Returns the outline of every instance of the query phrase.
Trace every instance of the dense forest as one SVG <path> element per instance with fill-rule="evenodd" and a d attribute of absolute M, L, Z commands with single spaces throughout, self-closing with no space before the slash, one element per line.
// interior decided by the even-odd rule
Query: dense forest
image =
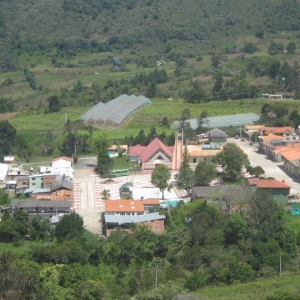
<path fill-rule="evenodd" d="M 121 231 L 117 231 L 107 238 L 98 238 L 85 230 L 82 218 L 75 213 L 65 215 L 55 228 L 49 225 L 48 220 L 42 220 L 39 216 L 29 219 L 23 211 L 15 211 L 12 216 L 4 212 L 3 220 L 0 224 L 0 237 L 2 242 L 14 242 L 16 247 L 22 247 L 24 234 L 30 236 L 32 246 L 25 251 L 14 255 L 10 253 L 1 254 L 0 295 L 6 299 L 129 299 L 134 295 L 137 300 L 150 299 L 175 299 L 179 295 L 186 295 L 184 299 L 195 299 L 188 297 L 189 292 L 201 291 L 204 286 L 227 285 L 246 282 L 261 278 L 271 278 L 279 273 L 280 269 L 285 272 L 298 272 L 297 247 L 300 243 L 299 236 L 285 228 L 284 220 L 285 210 L 274 202 L 271 195 L 265 192 L 244 193 L 243 208 L 239 213 L 227 214 L 220 209 L 225 198 L 230 202 L 237 194 L 233 186 L 226 194 L 218 195 L 212 203 L 199 200 L 186 204 L 181 203 L 168 211 L 160 210 L 167 218 L 165 235 L 155 235 L 146 227 L 132 226 L 132 234 Z"/>

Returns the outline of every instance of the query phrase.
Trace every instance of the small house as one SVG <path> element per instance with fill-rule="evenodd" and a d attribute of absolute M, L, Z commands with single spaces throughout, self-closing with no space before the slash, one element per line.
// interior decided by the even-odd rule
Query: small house
<path fill-rule="evenodd" d="M 248 179 L 249 184 L 254 190 L 259 189 L 264 190 L 272 194 L 274 200 L 280 203 L 287 203 L 288 201 L 288 197 L 290 193 L 291 186 L 284 181 L 286 180 L 267 179 Z"/>

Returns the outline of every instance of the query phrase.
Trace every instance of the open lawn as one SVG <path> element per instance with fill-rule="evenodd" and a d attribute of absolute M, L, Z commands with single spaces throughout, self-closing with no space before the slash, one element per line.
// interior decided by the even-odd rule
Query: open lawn
<path fill-rule="evenodd" d="M 278 277 L 270 279 L 260 279 L 259 281 L 242 284 L 238 284 L 229 286 L 219 287 L 209 287 L 205 288 L 200 292 L 196 295 L 201 299 L 212 299 L 231 300 L 229 299 L 247 300 L 251 299 L 255 300 L 259 300 L 268 299 L 267 296 L 275 296 L 283 292 L 287 293 L 291 293 L 298 296 L 300 292 L 299 282 L 300 278 L 300 275 L 294 275 L 292 276 L 286 276 Z M 278 299 L 297 299 L 299 298 L 294 298 L 275 298 Z"/>

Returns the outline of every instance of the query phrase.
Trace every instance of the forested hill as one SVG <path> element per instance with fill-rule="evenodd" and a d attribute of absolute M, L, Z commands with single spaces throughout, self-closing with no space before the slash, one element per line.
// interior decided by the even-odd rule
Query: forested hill
<path fill-rule="evenodd" d="M 218 0 L 149 0 L 145 1 L 139 0 L 58 0 L 54 1 L 42 0 L 1 0 L 0 30 L 2 53 L 2 57 L 6 53 L 12 55 L 12 49 L 31 51 L 44 50 L 53 45 L 64 51 L 65 47 L 70 51 L 75 51 L 81 48 L 92 48 L 96 51 L 105 51 L 109 49 L 121 49 L 133 47 L 138 50 L 145 50 L 168 51 L 172 46 L 185 51 L 208 51 L 236 47 L 236 39 L 243 35 L 257 35 L 285 30 L 300 30 L 300 7 L 296 0 Z M 81 43 L 71 44 L 74 39 L 81 39 Z"/>

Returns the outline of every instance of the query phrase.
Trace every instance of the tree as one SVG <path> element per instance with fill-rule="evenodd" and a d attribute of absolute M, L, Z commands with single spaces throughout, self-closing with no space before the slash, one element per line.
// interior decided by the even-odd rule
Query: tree
<path fill-rule="evenodd" d="M 214 74 L 213 79 L 214 79 L 213 92 L 217 92 L 217 93 L 221 91 L 223 86 L 223 76 L 221 72 L 218 72 Z"/>
<path fill-rule="evenodd" d="M 261 176 L 265 174 L 265 172 L 261 166 L 257 166 L 253 168 L 252 173 L 253 175 L 257 177 Z"/>
<path fill-rule="evenodd" d="M 211 62 L 214 67 L 217 68 L 218 68 L 218 67 L 221 62 L 220 56 L 217 54 L 213 54 L 211 58 Z"/>
<path fill-rule="evenodd" d="M 289 121 L 291 122 L 293 127 L 296 128 L 299 124 L 300 126 L 300 116 L 298 112 L 299 111 L 293 110 L 288 117 Z"/>
<path fill-rule="evenodd" d="M 194 173 L 192 169 L 190 167 L 188 161 L 188 157 L 187 148 L 185 145 L 183 156 L 183 160 L 182 165 L 179 170 L 178 177 L 177 185 L 180 189 L 184 189 L 185 190 L 190 194 L 190 190 L 191 188 L 194 184 Z"/>
<path fill-rule="evenodd" d="M 0 121 L 0 155 L 1 157 L 10 153 L 15 145 L 16 145 L 17 137 L 17 132 L 15 128 L 6 120 L 4 121 Z"/>
<path fill-rule="evenodd" d="M 250 200 L 250 204 L 249 217 L 248 221 L 251 226 L 259 232 L 261 236 L 266 237 L 274 237 L 276 233 L 281 231 L 282 227 L 282 212 L 279 208 L 277 203 L 273 200 L 273 196 L 269 193 L 263 190 L 256 190 L 252 196 Z"/>
<path fill-rule="evenodd" d="M 6 205 L 10 204 L 10 201 L 9 196 L 6 190 L 2 189 L 0 189 L 0 205 L 3 206 L 1 205 Z"/>
<path fill-rule="evenodd" d="M 236 244 L 246 236 L 247 232 L 247 222 L 241 215 L 237 214 L 233 214 L 228 217 L 227 222 L 225 228 L 225 236 L 227 245 L 232 244 Z"/>
<path fill-rule="evenodd" d="M 159 188 L 162 193 L 162 199 L 164 199 L 164 190 L 166 189 L 170 189 L 171 187 L 168 183 L 168 179 L 169 181 L 171 177 L 171 173 L 170 171 L 166 165 L 158 165 L 154 170 L 151 175 L 151 183 L 157 187 Z"/>
<path fill-rule="evenodd" d="M 94 143 L 94 150 L 97 154 L 97 170 L 101 176 L 102 175 L 109 174 L 113 166 L 113 161 L 110 157 L 108 153 L 108 148 L 109 148 L 111 144 L 105 134 L 103 134 L 99 136 L 99 137 Z"/>
<path fill-rule="evenodd" d="M 294 54 L 296 49 L 296 43 L 294 41 L 290 41 L 292 42 L 289 42 L 286 49 L 287 49 L 288 54 Z"/>
<path fill-rule="evenodd" d="M 194 174 L 195 185 L 206 186 L 208 186 L 211 181 L 217 177 L 217 169 L 215 164 L 214 163 L 210 163 L 206 161 L 202 161 L 198 163 L 195 169 Z"/>
<path fill-rule="evenodd" d="M 258 48 L 251 42 L 246 42 L 243 49 L 244 52 L 247 53 L 253 54 L 254 52 L 258 50 Z"/>
<path fill-rule="evenodd" d="M 199 134 L 205 132 L 205 128 L 206 129 L 204 125 L 208 125 L 209 123 L 208 119 L 207 121 L 208 115 L 208 111 L 204 110 L 205 111 L 202 111 L 198 119 L 197 118 L 197 122 L 198 128 L 197 126 L 196 133 Z"/>
<path fill-rule="evenodd" d="M 83 228 L 84 223 L 83 218 L 78 214 L 74 212 L 72 212 L 68 215 L 64 215 L 61 220 L 57 223 L 55 230 L 55 235 L 59 240 L 70 239 L 74 238 L 79 237 L 83 234 L 84 226 Z"/>
<path fill-rule="evenodd" d="M 170 126 L 169 121 L 167 117 L 164 117 L 160 122 L 161 126 L 166 128 L 170 128 Z"/>
<path fill-rule="evenodd" d="M 225 174 L 229 179 L 233 181 L 234 180 L 239 176 L 242 169 L 244 165 L 249 165 L 249 161 L 246 154 L 242 151 L 242 149 L 235 144 L 233 143 L 229 143 L 224 146 L 224 147 L 222 151 L 217 154 L 214 158 L 214 161 L 222 166 L 223 170 Z"/>
<path fill-rule="evenodd" d="M 55 112 L 59 112 L 61 108 L 61 105 L 60 100 L 58 95 L 53 95 L 51 96 L 47 99 L 49 104 L 48 105 L 48 112 L 52 113 Z"/>
<path fill-rule="evenodd" d="M 276 78 L 276 77 L 278 74 L 281 66 L 280 61 L 276 60 L 272 60 L 269 64 L 267 68 L 267 72 L 270 78 L 272 79 Z"/>

